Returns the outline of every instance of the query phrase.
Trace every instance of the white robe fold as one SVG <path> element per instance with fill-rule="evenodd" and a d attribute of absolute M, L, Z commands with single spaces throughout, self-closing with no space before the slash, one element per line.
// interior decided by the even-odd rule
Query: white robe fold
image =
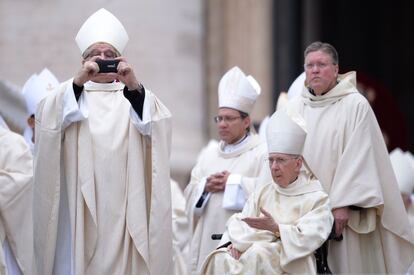
<path fill-rule="evenodd" d="M 33 159 L 29 148 L 22 137 L 0 126 L 0 245 L 0 274 L 12 275 L 23 274 L 34 275 L 35 271 L 33 251 L 33 222 L 32 218 L 33 186 Z"/>
<path fill-rule="evenodd" d="M 221 248 L 211 253 L 204 263 L 200 274 L 216 275 L 221 274 L 254 274 L 258 275 L 279 274 L 316 274 L 316 265 L 313 253 L 319 248 L 328 237 L 332 227 L 333 219 L 330 209 L 328 196 L 318 181 L 314 179 L 308 174 L 302 172 L 296 181 L 285 188 L 281 188 L 274 182 L 268 183 L 251 195 L 242 212 L 234 215 L 228 220 L 226 235 L 236 249 L 242 253 L 239 260 L 234 259 L 226 248 Z M 280 238 L 270 231 L 252 228 L 241 219 L 248 217 L 256 217 L 263 216 L 260 211 L 261 207 L 271 214 L 275 221 L 279 226 Z"/>
<path fill-rule="evenodd" d="M 190 235 L 190 230 L 189 226 L 188 219 L 185 212 L 186 203 L 185 198 L 181 189 L 178 183 L 171 179 L 172 210 L 172 219 L 173 241 L 174 270 L 174 275 L 186 275 L 186 261 L 188 254 Z"/>
<path fill-rule="evenodd" d="M 35 247 L 37 267 L 40 274 L 166 274 L 170 274 L 172 267 L 172 251 L 171 206 L 169 163 L 171 133 L 170 112 L 152 93 L 146 90 L 145 100 L 149 105 L 151 116 L 150 136 L 144 136 L 136 129 L 130 117 L 130 103 L 122 94 L 123 85 L 119 83 L 104 84 L 88 83 L 82 93 L 87 101 L 88 116 L 68 125 L 63 125 L 65 92 L 72 86 L 72 79 L 61 85 L 55 92 L 40 103 L 36 114 L 35 203 L 34 215 Z"/>
<path fill-rule="evenodd" d="M 185 190 L 185 194 L 187 202 L 187 213 L 191 228 L 191 240 L 188 264 L 188 274 L 195 274 L 199 270 L 204 259 L 208 254 L 218 246 L 219 241 L 210 239 L 212 234 L 221 234 L 225 229 L 225 224 L 230 216 L 238 211 L 223 208 L 223 192 L 210 193 L 210 196 L 201 214 L 199 217 L 194 215 L 194 206 L 201 196 L 199 191 L 204 179 L 212 174 L 226 170 L 232 173 L 242 175 L 241 180 L 241 186 L 245 194 L 246 198 L 254 191 L 258 176 L 265 173 L 261 170 L 269 169 L 265 162 L 267 155 L 267 149 L 265 144 L 261 142 L 258 135 L 249 135 L 243 146 L 239 146 L 233 152 L 224 152 L 222 148 L 223 142 L 211 142 L 200 154 L 196 165 L 193 169 L 191 175 L 191 180 Z"/>
<path fill-rule="evenodd" d="M 307 125 L 308 131 L 303 154 L 308 164 L 329 195 L 332 209 L 347 206 L 357 206 L 363 209 L 355 211 L 350 211 L 350 218 L 343 234 L 344 240 L 340 242 L 330 241 L 328 256 L 328 263 L 333 273 L 404 273 L 414 259 L 414 236 L 410 230 L 394 173 L 380 129 L 374 114 L 368 102 L 356 89 L 356 72 L 352 72 L 338 76 L 338 84 L 331 90 L 321 96 L 314 96 L 305 87 L 300 96 L 289 102 L 287 108 L 293 108 L 304 117 Z"/>

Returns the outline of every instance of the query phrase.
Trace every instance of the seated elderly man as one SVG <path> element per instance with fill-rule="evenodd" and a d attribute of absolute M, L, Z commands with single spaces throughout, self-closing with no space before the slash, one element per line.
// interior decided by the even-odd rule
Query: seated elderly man
<path fill-rule="evenodd" d="M 316 265 L 313 253 L 328 237 L 333 224 L 333 219 L 330 208 L 328 196 L 323 190 L 318 180 L 306 169 L 300 169 L 305 162 L 301 155 L 306 135 L 304 128 L 304 121 L 297 115 L 283 111 L 277 111 L 270 119 L 266 135 L 269 152 L 269 165 L 274 182 L 265 184 L 252 193 L 242 212 L 231 216 L 227 223 L 227 228 L 222 240 L 225 245 L 209 254 L 206 259 L 201 270 L 201 274 L 278 274 L 287 273 L 316 274 Z"/>

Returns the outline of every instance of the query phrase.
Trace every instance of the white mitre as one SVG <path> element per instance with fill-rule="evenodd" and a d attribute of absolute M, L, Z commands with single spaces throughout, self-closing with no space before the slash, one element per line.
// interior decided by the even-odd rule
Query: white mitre
<path fill-rule="evenodd" d="M 85 51 L 85 50 L 93 44 L 100 42 L 104 42 L 109 44 L 113 46 L 119 53 L 122 53 L 129 39 L 128 35 L 124 27 L 120 21 L 111 13 L 105 9 L 102 8 L 90 16 L 84 23 L 77 34 L 75 39 L 78 46 L 82 55 Z"/>
<path fill-rule="evenodd" d="M 53 89 L 57 87 L 59 83 L 56 77 L 45 67 L 40 74 L 34 74 L 27 80 L 22 89 L 22 93 L 26 101 L 26 105 L 28 114 L 29 115 L 35 114 L 37 106 L 41 100 L 48 96 Z"/>
<path fill-rule="evenodd" d="M 246 76 L 241 70 L 241 69 L 236 66 L 224 74 L 219 83 L 218 93 L 219 99 L 219 108 L 230 108 L 234 109 L 250 114 L 252 110 L 256 100 L 260 94 L 261 90 L 260 86 L 255 79 L 251 76 Z"/>
<path fill-rule="evenodd" d="M 406 154 L 399 148 L 395 148 L 390 154 L 391 161 L 397 180 L 399 186 L 400 192 L 410 195 L 412 194 L 414 187 L 414 167 L 411 162 L 410 157 Z"/>
<path fill-rule="evenodd" d="M 305 83 L 306 77 L 305 72 L 303 72 L 297 77 L 291 85 L 288 90 L 288 99 L 290 100 L 298 96 L 302 93 L 303 88 L 305 87 Z"/>
<path fill-rule="evenodd" d="M 40 99 L 41 89 L 39 84 L 37 81 L 37 75 L 36 73 L 30 76 L 30 77 L 25 83 L 22 89 L 22 93 L 26 102 L 26 105 L 27 113 L 29 116 L 35 113 L 36 111 L 36 107 L 38 102 L 40 102 L 41 98 Z"/>
<path fill-rule="evenodd" d="M 275 112 L 271 117 L 268 124 L 267 129 L 266 135 L 268 150 L 269 153 L 277 153 L 297 155 L 302 155 L 304 145 L 307 133 L 304 119 L 297 113 L 292 110 L 287 109 L 283 109 Z"/>

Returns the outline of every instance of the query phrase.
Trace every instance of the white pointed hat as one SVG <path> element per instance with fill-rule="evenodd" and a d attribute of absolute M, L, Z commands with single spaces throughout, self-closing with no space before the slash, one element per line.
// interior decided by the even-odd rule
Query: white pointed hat
<path fill-rule="evenodd" d="M 283 108 L 287 105 L 288 101 L 288 94 L 285 92 L 280 92 L 277 102 L 276 106 L 276 110 L 279 110 Z"/>
<path fill-rule="evenodd" d="M 302 93 L 303 88 L 305 87 L 305 83 L 306 77 L 305 72 L 303 72 L 297 77 L 291 85 L 288 90 L 288 99 L 290 100 L 298 96 Z"/>
<path fill-rule="evenodd" d="M 28 115 L 35 114 L 37 106 L 41 100 L 51 93 L 51 91 L 57 87 L 59 83 L 56 77 L 45 67 L 40 74 L 33 74 L 26 82 L 23 87 L 22 92 L 25 98 Z"/>
<path fill-rule="evenodd" d="M 129 39 L 128 35 L 124 27 L 120 21 L 111 13 L 105 9 L 102 8 L 90 16 L 84 23 L 81 27 L 77 34 L 75 39 L 78 46 L 82 55 L 88 47 L 95 43 L 103 42 L 107 43 L 111 45 L 120 53 L 122 53 Z"/>
<path fill-rule="evenodd" d="M 288 109 L 283 109 L 275 112 L 271 117 L 268 123 L 266 135 L 268 150 L 269 153 L 278 153 L 298 155 L 302 155 L 307 132 L 306 129 L 306 124 L 303 118 L 297 113 L 292 110 Z"/>
<path fill-rule="evenodd" d="M 399 148 L 395 148 L 390 154 L 390 158 L 397 180 L 399 186 L 400 192 L 405 193 L 410 195 L 413 191 L 414 187 L 414 167 L 411 162 L 410 157 L 406 154 Z"/>
<path fill-rule="evenodd" d="M 251 75 L 247 76 L 243 73 L 241 69 L 236 66 L 224 74 L 219 83 L 218 91 L 219 101 L 219 108 L 223 108 L 223 107 L 235 109 L 250 114 L 257 99 L 260 94 L 261 90 L 260 86 L 255 79 Z"/>

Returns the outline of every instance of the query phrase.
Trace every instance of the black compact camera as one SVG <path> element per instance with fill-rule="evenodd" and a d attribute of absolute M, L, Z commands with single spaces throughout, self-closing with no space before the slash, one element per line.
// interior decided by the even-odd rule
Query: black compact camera
<path fill-rule="evenodd" d="M 98 64 L 99 68 L 99 73 L 117 73 L 117 68 L 120 61 L 120 60 L 111 59 L 109 60 L 97 59 L 95 62 Z"/>

